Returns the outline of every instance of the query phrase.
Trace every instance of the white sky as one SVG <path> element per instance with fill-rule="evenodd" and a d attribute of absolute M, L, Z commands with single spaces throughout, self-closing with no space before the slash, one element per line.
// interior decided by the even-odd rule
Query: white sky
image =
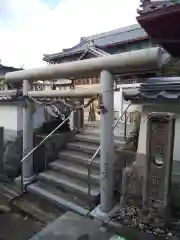
<path fill-rule="evenodd" d="M 138 7 L 140 0 L 62 0 L 54 10 L 40 0 L 0 0 L 0 58 L 3 64 L 9 65 L 17 67 L 24 65 L 25 68 L 37 67 L 43 65 L 42 56 L 45 53 L 49 53 L 60 52 L 64 48 L 71 47 L 79 42 L 80 37 L 111 30 L 132 24 L 136 22 L 136 10 Z"/>

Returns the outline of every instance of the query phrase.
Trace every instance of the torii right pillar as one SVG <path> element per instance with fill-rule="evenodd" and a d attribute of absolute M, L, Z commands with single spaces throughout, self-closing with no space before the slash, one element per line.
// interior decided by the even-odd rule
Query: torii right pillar
<path fill-rule="evenodd" d="M 100 151 L 101 155 L 100 159 L 101 185 L 100 212 L 107 214 L 111 210 L 113 206 L 114 178 L 114 131 L 113 127 L 114 121 L 114 101 L 113 80 L 113 76 L 109 71 L 103 70 L 100 75 L 101 97 L 102 102 L 101 111 L 101 120 L 100 118 L 101 123 L 100 130 L 101 130 L 100 135 Z"/>

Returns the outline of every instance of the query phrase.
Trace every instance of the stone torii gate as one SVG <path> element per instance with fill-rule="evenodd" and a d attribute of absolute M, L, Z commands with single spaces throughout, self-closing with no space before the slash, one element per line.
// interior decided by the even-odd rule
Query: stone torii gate
<path fill-rule="evenodd" d="M 113 203 L 113 180 L 114 170 L 113 172 L 114 164 L 114 133 L 112 128 L 114 121 L 114 108 L 113 75 L 134 72 L 154 71 L 162 68 L 169 58 L 169 55 L 160 48 L 150 48 L 148 49 L 140 50 L 96 58 L 54 65 L 49 65 L 42 68 L 23 70 L 6 74 L 5 79 L 6 82 L 13 83 L 19 81 L 23 81 L 23 93 L 24 97 L 40 97 L 53 96 L 64 97 L 63 92 L 55 90 L 46 92 L 40 91 L 32 91 L 32 82 L 39 80 L 48 80 L 66 78 L 78 78 L 96 76 L 100 76 L 100 92 L 102 96 L 104 105 L 108 109 L 107 113 L 101 115 L 101 129 L 100 136 L 101 162 L 100 166 L 101 176 L 101 190 L 100 211 L 103 213 L 107 213 L 112 209 Z M 27 101 L 27 103 L 24 107 L 23 116 L 23 156 L 26 156 L 33 148 L 33 122 L 32 101 Z M 31 181 L 34 175 L 33 172 L 33 155 L 31 154 L 22 164 L 22 168 L 24 184 Z M 94 90 L 87 90 L 87 92 L 83 94 L 79 92 L 74 93 L 74 96 L 82 97 L 82 95 L 91 96 L 94 94 Z M 72 90 L 65 94 L 70 97 L 73 95 Z"/>

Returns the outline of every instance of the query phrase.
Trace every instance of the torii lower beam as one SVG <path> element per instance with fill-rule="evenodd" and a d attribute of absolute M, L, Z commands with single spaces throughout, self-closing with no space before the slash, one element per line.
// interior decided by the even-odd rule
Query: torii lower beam
<path fill-rule="evenodd" d="M 78 98 L 90 98 L 100 93 L 100 87 L 93 87 L 95 88 L 87 89 L 81 89 L 83 90 L 77 89 L 66 91 L 57 90 L 41 91 L 28 91 L 27 94 L 30 97 L 38 98 L 49 97 L 61 97 Z"/>

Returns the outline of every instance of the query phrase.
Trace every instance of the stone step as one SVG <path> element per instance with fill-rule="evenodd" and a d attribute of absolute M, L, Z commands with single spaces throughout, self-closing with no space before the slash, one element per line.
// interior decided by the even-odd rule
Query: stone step
<path fill-rule="evenodd" d="M 38 181 L 39 182 L 36 182 L 27 186 L 27 191 L 32 194 L 51 203 L 52 204 L 56 205 L 58 207 L 63 210 L 71 210 L 78 213 L 83 215 L 87 215 L 89 211 L 87 207 L 88 207 L 87 203 L 85 203 L 80 200 L 76 198 L 73 198 L 73 196 L 66 193 L 58 189 L 54 188 L 54 187 Z"/>
<path fill-rule="evenodd" d="M 60 172 L 61 172 L 73 178 L 77 178 L 84 181 L 88 182 L 88 166 L 84 166 L 76 165 L 71 162 L 64 161 L 60 160 L 57 160 L 49 164 L 49 167 L 54 170 Z M 97 184 L 99 185 L 100 181 L 100 172 L 92 169 L 91 171 L 91 175 L 90 180 L 92 183 Z"/>
<path fill-rule="evenodd" d="M 80 133 L 80 134 L 87 135 L 100 136 L 100 129 L 95 129 L 97 130 L 93 129 L 87 128 Z M 114 133 L 114 139 L 117 140 L 124 141 L 124 131 L 118 131 L 118 133 Z"/>
<path fill-rule="evenodd" d="M 77 179 L 73 178 L 61 173 L 62 174 L 52 171 L 48 171 L 46 172 L 41 173 L 38 175 L 38 179 L 42 181 L 50 184 L 63 190 L 63 191 L 70 192 L 76 195 L 77 196 L 90 201 L 96 201 L 96 199 L 99 194 L 99 187 L 94 187 L 94 185 L 91 189 L 91 199 L 89 199 L 88 192 L 88 187 L 86 183 Z"/>
<path fill-rule="evenodd" d="M 99 146 L 98 144 L 83 142 L 75 141 L 77 142 L 72 142 L 68 143 L 68 146 L 67 144 L 66 149 L 71 150 L 79 151 L 83 153 L 88 153 L 93 155 L 95 153 Z M 99 156 L 100 154 L 100 150 L 98 155 Z"/>
<path fill-rule="evenodd" d="M 75 164 L 83 165 L 87 165 L 88 163 L 91 159 L 93 155 L 94 154 L 89 154 L 82 152 L 82 153 L 78 151 L 68 150 L 63 150 L 63 151 L 59 153 L 59 159 L 61 160 L 65 160 L 71 162 Z M 100 169 L 100 159 L 98 156 L 97 159 L 96 157 L 92 163 L 92 168 L 95 168 Z"/>
<path fill-rule="evenodd" d="M 85 142 L 97 144 L 101 145 L 100 144 L 100 136 L 96 135 L 86 134 L 78 134 L 75 136 L 75 140 L 83 142 Z M 121 139 L 114 139 L 115 146 L 116 145 L 120 146 L 120 145 L 124 144 L 124 140 L 123 139 L 119 140 Z"/>
<path fill-rule="evenodd" d="M 88 125 L 86 126 L 85 127 L 83 131 L 83 132 L 87 133 L 100 134 L 100 123 L 97 127 L 97 124 L 95 127 L 93 126 Z M 125 127 L 123 123 L 119 124 L 118 124 L 114 130 L 114 135 L 115 137 L 124 136 L 124 131 Z M 126 132 L 129 133 L 131 132 L 134 127 L 134 124 L 127 124 L 126 128 Z M 116 120 L 114 123 L 115 126 L 116 122 Z"/>

